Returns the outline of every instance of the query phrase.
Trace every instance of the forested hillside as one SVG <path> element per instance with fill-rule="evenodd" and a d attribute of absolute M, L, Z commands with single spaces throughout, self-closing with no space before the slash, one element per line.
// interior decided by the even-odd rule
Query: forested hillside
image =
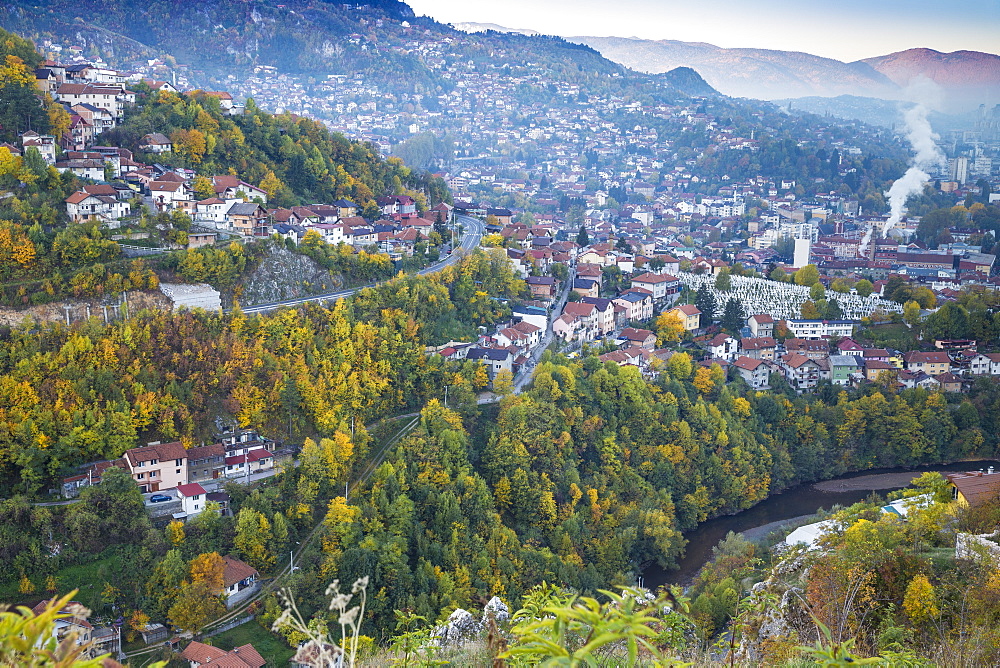
<path fill-rule="evenodd" d="M 513 35 L 493 32 L 470 36 L 426 17 L 414 17 L 411 9 L 403 3 L 386 2 L 351 4 L 294 0 L 277 5 L 261 1 L 204 0 L 180 4 L 168 2 L 106 1 L 82 4 L 60 0 L 49 0 L 41 8 L 25 2 L 7 3 L 0 11 L 0 26 L 35 39 L 81 40 L 88 45 L 87 58 L 101 57 L 114 66 L 159 57 L 172 67 L 180 63 L 196 85 L 221 84 L 230 74 L 242 79 L 250 75 L 255 66 L 269 66 L 290 74 L 362 74 L 383 81 L 392 80 L 395 91 L 436 96 L 455 86 L 412 45 L 413 39 L 428 37 L 453 39 L 454 57 L 545 72 L 554 79 L 620 89 L 623 81 L 609 79 L 606 75 L 625 71 L 591 48 L 553 37 Z"/>
<path fill-rule="evenodd" d="M 367 289 L 332 309 L 289 310 L 263 317 L 185 313 L 139 313 L 132 319 L 103 326 L 95 319 L 70 329 L 63 325 L 25 326 L 3 332 L 4 345 L 0 347 L 0 483 L 4 493 L 41 491 L 78 463 L 116 457 L 139 441 L 180 439 L 190 444 L 210 436 L 215 417 L 226 416 L 281 437 L 292 423 L 292 437 L 329 434 L 353 418 L 360 424 L 407 407 L 416 408 L 443 391 L 443 378 L 450 373 L 438 359 L 424 356 L 424 346 L 472 334 L 476 325 L 491 323 L 510 310 L 490 297 L 523 297 L 524 283 L 514 276 L 504 256 L 476 253 L 458 265 L 428 277 L 400 277 L 376 289 Z M 466 375 L 481 389 L 487 381 L 472 368 Z"/>
<path fill-rule="evenodd" d="M 912 391 L 896 394 L 872 388 L 863 393 L 834 390 L 812 397 L 745 391 L 725 381 L 721 369 L 695 368 L 683 354 L 675 355 L 659 382 L 645 382 L 634 368 L 601 363 L 593 356 L 577 362 L 549 355 L 535 372 L 531 391 L 502 400 L 498 418 L 469 432 L 457 415 L 435 404 L 426 408 L 421 429 L 384 464 L 367 491 L 348 505 L 330 505 L 323 571 L 348 580 L 370 574 L 381 592 L 371 611 L 382 628 L 391 624 L 393 609 L 411 609 L 434 618 L 442 607 L 469 605 L 476 597 L 519 596 L 542 579 L 585 591 L 632 580 L 644 563 L 653 562 L 669 568 L 684 551 L 682 532 L 711 517 L 747 509 L 770 494 L 799 483 L 827 478 L 852 470 L 952 460 L 996 453 L 1000 392 L 988 382 L 970 399 L 951 405 L 943 394 Z"/>
<path fill-rule="evenodd" d="M 159 132 L 173 139 L 174 150 L 170 155 L 148 156 L 163 164 L 193 168 L 201 175 L 233 174 L 268 191 L 268 205 L 279 206 L 330 202 L 344 197 L 352 199 L 372 215 L 377 214 L 373 199 L 385 193 L 402 192 L 406 189 L 426 192 L 433 204 L 450 197 L 441 179 L 410 170 L 397 159 L 383 160 L 375 147 L 332 133 L 316 120 L 290 115 L 275 115 L 262 111 L 250 100 L 243 114 L 227 115 L 221 109 L 217 98 L 198 91 L 187 94 L 151 91 L 145 84 L 138 84 L 136 105 L 129 110 L 122 125 L 102 135 L 102 140 L 137 152 L 142 137 L 149 132 Z M 210 194 L 210 184 L 197 182 L 206 196 Z"/>

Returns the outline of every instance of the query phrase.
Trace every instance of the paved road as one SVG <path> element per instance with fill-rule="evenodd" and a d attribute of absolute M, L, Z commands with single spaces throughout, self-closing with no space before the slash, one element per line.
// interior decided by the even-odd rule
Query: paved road
<path fill-rule="evenodd" d="M 462 224 L 464 228 L 464 233 L 459 247 L 453 250 L 448 257 L 418 272 L 419 276 L 436 272 L 457 262 L 460 256 L 459 250 L 470 252 L 479 245 L 484 229 L 484 224 L 476 218 L 465 216 L 457 216 L 457 222 Z M 246 314 L 265 312 L 288 306 L 292 306 L 312 302 L 326 302 L 348 297 L 366 287 L 374 287 L 377 283 L 372 283 L 354 288 L 330 293 L 264 304 L 241 307 L 242 312 Z"/>
<path fill-rule="evenodd" d="M 514 393 L 520 393 L 525 385 L 531 380 L 534 368 L 543 352 L 548 348 L 554 335 L 553 330 L 554 320 L 561 314 L 575 278 L 575 269 L 571 267 L 561 294 L 551 312 L 551 316 L 546 330 L 538 345 L 534 348 L 525 364 L 523 365 L 522 370 L 514 380 Z"/>

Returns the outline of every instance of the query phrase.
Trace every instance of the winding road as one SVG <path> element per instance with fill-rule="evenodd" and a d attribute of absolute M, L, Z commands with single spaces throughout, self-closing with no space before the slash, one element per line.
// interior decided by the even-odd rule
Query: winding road
<path fill-rule="evenodd" d="M 454 249 L 446 258 L 417 272 L 420 276 L 436 272 L 458 261 L 461 256 L 460 250 L 466 253 L 470 252 L 479 245 L 484 229 L 484 222 L 469 216 L 457 216 L 455 221 L 463 225 L 463 235 L 459 247 Z M 372 283 L 353 288 L 330 293 L 263 304 L 241 307 L 243 314 L 263 313 L 285 307 L 294 306 L 311 302 L 326 302 L 348 297 L 367 287 L 374 287 L 378 283 Z"/>

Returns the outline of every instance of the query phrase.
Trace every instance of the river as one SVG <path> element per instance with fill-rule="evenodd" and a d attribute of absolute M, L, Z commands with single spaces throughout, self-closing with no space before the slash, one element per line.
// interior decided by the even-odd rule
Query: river
<path fill-rule="evenodd" d="M 803 484 L 774 495 L 748 509 L 735 514 L 706 521 L 684 536 L 688 541 L 685 554 L 675 571 L 666 570 L 653 563 L 643 570 L 643 585 L 652 589 L 665 584 L 688 584 L 711 557 L 713 547 L 731 531 L 739 533 L 773 524 L 776 529 L 782 522 L 814 514 L 821 509 L 828 509 L 835 505 L 847 506 L 865 499 L 875 490 L 882 494 L 907 486 L 905 473 L 915 477 L 926 471 L 939 471 L 943 472 L 972 471 L 991 466 L 1000 468 L 1000 462 L 983 460 L 911 468 L 878 469 L 849 474 L 827 481 Z M 763 538 L 767 531 L 752 534 L 751 539 Z"/>

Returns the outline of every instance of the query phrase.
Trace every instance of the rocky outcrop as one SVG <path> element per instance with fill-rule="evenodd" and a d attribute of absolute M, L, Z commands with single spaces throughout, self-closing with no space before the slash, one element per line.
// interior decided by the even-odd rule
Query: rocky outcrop
<path fill-rule="evenodd" d="M 257 267 L 244 276 L 231 295 L 223 295 L 223 306 L 230 307 L 234 295 L 243 306 L 269 303 L 335 291 L 342 286 L 342 278 L 319 265 L 309 257 L 289 250 L 282 245 L 273 244 L 268 252 L 259 263 Z"/>
<path fill-rule="evenodd" d="M 431 635 L 435 644 L 442 646 L 457 646 L 478 638 L 482 635 L 483 631 L 488 628 L 488 620 L 492 617 L 496 624 L 500 626 L 505 625 L 510 619 L 510 610 L 498 597 L 493 597 L 484 608 L 481 618 L 477 620 L 472 613 L 460 608 L 455 610 L 448 618 L 447 622 L 434 628 Z"/>

